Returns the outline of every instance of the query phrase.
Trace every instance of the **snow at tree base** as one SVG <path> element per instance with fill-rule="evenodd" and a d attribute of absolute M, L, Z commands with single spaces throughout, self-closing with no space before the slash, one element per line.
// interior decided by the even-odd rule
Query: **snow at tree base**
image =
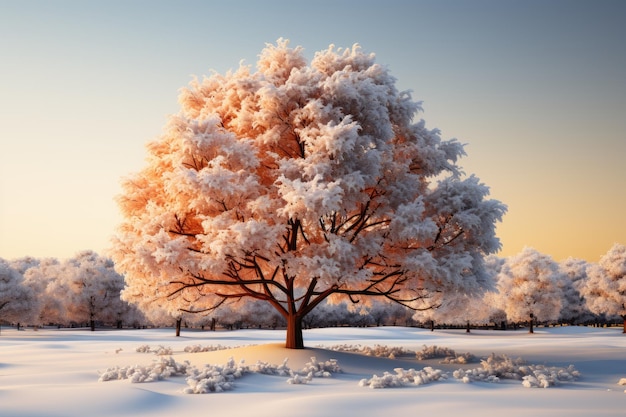
<path fill-rule="evenodd" d="M 171 116 L 160 138 L 148 144 L 147 167 L 123 181 L 123 193 L 118 199 L 124 219 L 116 235 L 111 252 L 117 271 L 125 276 L 124 299 L 147 311 L 157 304 L 166 308 L 173 317 L 183 311 L 202 311 L 233 302 L 255 299 L 269 303 L 287 320 L 287 347 L 302 348 L 302 318 L 321 302 L 358 301 L 366 305 L 372 296 L 420 309 L 433 306 L 432 294 L 454 292 L 478 294 L 491 285 L 483 266 L 483 257 L 500 249 L 494 228 L 507 209 L 501 202 L 486 199 L 490 190 L 474 176 L 466 176 L 456 162 L 465 152 L 458 140 L 441 140 L 438 130 L 427 130 L 424 120 L 415 121 L 421 106 L 406 92 L 399 92 L 389 71 L 356 46 L 350 49 L 329 48 L 315 54 L 309 66 L 300 47 L 292 48 L 282 39 L 262 50 L 255 71 L 244 65 L 231 72 L 193 81 L 180 95 L 181 113 Z"/>

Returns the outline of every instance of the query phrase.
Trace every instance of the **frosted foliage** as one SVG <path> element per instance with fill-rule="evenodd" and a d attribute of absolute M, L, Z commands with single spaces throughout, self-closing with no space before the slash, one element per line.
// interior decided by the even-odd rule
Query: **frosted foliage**
<path fill-rule="evenodd" d="M 51 258 L 45 258 L 36 263 L 31 263 L 29 268 L 25 270 L 24 275 L 25 284 L 34 290 L 34 292 L 39 295 L 40 305 L 39 317 L 34 320 L 33 324 L 48 323 L 66 323 L 65 304 L 66 306 L 66 287 L 59 282 L 60 270 L 60 263 L 57 259 Z"/>
<path fill-rule="evenodd" d="M 359 382 L 359 386 L 364 387 L 368 387 L 374 389 L 400 387 L 412 385 L 423 385 L 442 380 L 446 380 L 449 376 L 444 371 L 430 367 L 426 367 L 421 370 L 397 368 L 394 370 L 395 374 L 386 371 L 382 376 L 375 375 L 369 379 L 363 379 Z"/>
<path fill-rule="evenodd" d="M 626 245 L 616 244 L 599 260 L 598 264 L 594 264 L 589 267 L 587 271 L 588 279 L 585 286 L 580 290 L 586 300 L 588 308 L 594 313 L 599 314 L 605 314 L 610 316 L 619 315 L 626 319 Z"/>
<path fill-rule="evenodd" d="M 186 376 L 187 387 L 182 390 L 183 393 L 192 394 L 218 393 L 235 389 L 235 381 L 250 373 L 288 377 L 287 384 L 306 384 L 316 378 L 330 378 L 333 374 L 342 372 L 341 368 L 336 360 L 332 359 L 324 362 L 318 362 L 314 356 L 300 371 L 294 371 L 287 365 L 288 359 L 285 359 L 281 365 L 276 365 L 261 361 L 257 361 L 254 365 L 248 367 L 242 359 L 237 365 L 232 357 L 223 365 L 206 364 L 201 368 L 191 365 L 188 360 L 181 363 L 176 361 L 171 356 L 167 358 L 162 357 L 149 365 L 135 365 L 111 367 L 100 373 L 99 382 L 119 380 L 128 380 L 133 383 L 146 383 L 155 382 L 175 377 Z"/>
<path fill-rule="evenodd" d="M 521 322 L 529 320 L 530 313 L 539 321 L 556 321 L 559 317 L 560 310 L 562 305 L 562 292 L 560 284 L 562 277 L 557 264 L 549 256 L 542 254 L 531 248 L 525 248 L 522 252 L 507 259 L 498 276 L 498 299 L 509 320 L 515 322 Z"/>
<path fill-rule="evenodd" d="M 417 311 L 413 317 L 416 321 L 432 320 L 439 322 L 458 325 L 467 323 L 476 324 L 488 323 L 493 309 L 483 296 L 469 296 L 465 294 L 453 293 L 447 295 L 440 303 L 438 308 L 421 311 Z"/>
<path fill-rule="evenodd" d="M 413 122 L 421 108 L 407 92 L 399 92 L 389 71 L 356 46 L 348 50 L 332 47 L 317 53 L 309 65 L 300 48 L 290 48 L 283 38 L 262 51 L 254 73 L 247 65 L 234 71 L 194 80 L 180 95 L 181 112 L 169 119 L 161 137 L 148 145 L 147 167 L 123 180 L 123 193 L 117 198 L 124 218 L 113 241 L 110 254 L 127 281 L 122 297 L 148 311 L 155 303 L 170 312 L 209 309 L 230 298 L 250 297 L 270 302 L 284 316 L 295 314 L 302 318 L 325 297 L 337 303 L 351 296 L 381 296 L 423 308 L 428 292 L 457 290 L 467 294 L 480 293 L 488 284 L 481 257 L 500 249 L 494 227 L 507 209 L 499 201 L 487 200 L 488 188 L 474 177 L 464 178 L 457 161 L 465 152 L 457 140 L 442 141 L 437 130 L 428 130 L 423 121 Z M 287 308 L 294 301 L 296 309 Z"/>
<path fill-rule="evenodd" d="M 0 259 L 0 320 L 11 322 L 29 322 L 36 316 L 40 306 L 33 290 L 24 283 L 24 279 L 21 273 L 11 267 L 9 263 L 3 259 Z"/>
<path fill-rule="evenodd" d="M 92 251 L 84 251 L 60 264 L 60 274 L 58 278 L 61 288 L 65 293 L 67 320 L 82 323 L 96 320 L 113 323 L 122 318 L 121 314 L 125 311 L 124 303 L 120 299 L 120 292 L 123 287 L 123 277 L 115 271 L 113 263 L 110 259 L 103 257 Z"/>
<path fill-rule="evenodd" d="M 581 291 L 587 283 L 587 269 L 591 265 L 584 260 L 572 258 L 571 257 L 558 264 L 563 275 L 560 285 L 563 293 L 563 303 L 560 315 L 561 320 L 568 322 L 581 321 L 587 321 L 593 318 L 586 305 L 585 300 L 581 293 Z"/>
<path fill-rule="evenodd" d="M 554 367 L 538 364 L 536 365 L 528 364 L 520 358 L 512 359 L 505 355 L 492 354 L 481 362 L 482 368 L 466 369 L 459 369 L 453 372 L 453 376 L 457 379 L 465 383 L 477 381 L 496 383 L 503 379 L 521 380 L 524 387 L 529 388 L 548 388 L 560 384 L 574 381 L 580 377 L 580 372 L 576 370 L 572 364 L 567 367 Z"/>

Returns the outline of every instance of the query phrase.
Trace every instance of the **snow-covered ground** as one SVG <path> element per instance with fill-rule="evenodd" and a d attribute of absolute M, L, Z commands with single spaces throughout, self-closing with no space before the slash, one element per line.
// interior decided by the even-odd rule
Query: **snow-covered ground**
<path fill-rule="evenodd" d="M 5 327 L 0 332 L 0 415 L 4 417 L 52 417 L 145 416 L 158 417 L 210 415 L 255 416 L 344 416 L 461 415 L 465 417 L 490 415 L 523 416 L 623 416 L 626 409 L 626 387 L 618 384 L 621 378 L 626 378 L 626 337 L 619 328 L 602 329 L 581 327 L 541 328 L 531 335 L 524 331 L 492 331 L 428 330 L 402 327 L 317 329 L 305 331 L 305 344 L 311 348 L 295 351 L 281 348 L 285 331 L 253 330 L 223 331 L 185 331 L 176 339 L 173 329 L 102 331 L 41 329 L 16 331 Z M 418 351 L 423 358 L 434 351 L 476 356 L 471 363 L 445 363 L 444 357 L 416 360 Z M 493 358 L 508 358 L 508 366 L 528 381 L 506 379 L 503 362 L 496 366 L 488 358 L 493 353 Z M 534 379 L 556 382 L 548 388 L 526 388 Z M 184 393 L 204 388 L 210 393 L 196 395 Z M 322 371 L 307 382 L 307 374 L 312 370 Z M 373 356 L 377 352 L 388 356 L 393 351 L 395 359 Z M 146 377 L 157 380 L 153 382 L 132 383 Z M 370 388 L 397 384 L 401 387 L 377 389 Z M 224 392 L 210 392 L 211 387 L 224 387 Z M 515 362 L 520 357 L 526 364 Z"/>

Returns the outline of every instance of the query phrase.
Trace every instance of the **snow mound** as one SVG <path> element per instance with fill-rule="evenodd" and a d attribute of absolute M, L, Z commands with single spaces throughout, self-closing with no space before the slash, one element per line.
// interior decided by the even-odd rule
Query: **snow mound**
<path fill-rule="evenodd" d="M 622 378 L 618 381 L 618 385 L 626 385 L 626 378 Z"/>

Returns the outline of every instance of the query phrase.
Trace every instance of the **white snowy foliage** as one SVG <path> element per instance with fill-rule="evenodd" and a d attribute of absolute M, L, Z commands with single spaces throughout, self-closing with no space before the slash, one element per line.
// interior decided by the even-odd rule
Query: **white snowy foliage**
<path fill-rule="evenodd" d="M 330 350 L 357 353 L 368 356 L 383 357 L 394 359 L 403 356 L 411 356 L 415 354 L 414 352 L 401 347 L 392 347 L 384 345 L 375 344 L 374 346 L 353 345 L 341 344 L 343 345 L 319 346 Z"/>
<path fill-rule="evenodd" d="M 32 288 L 26 285 L 23 275 L 6 261 L 0 258 L 0 320 L 11 322 L 27 322 L 37 317 L 40 307 L 39 300 Z"/>
<path fill-rule="evenodd" d="M 144 383 L 162 380 L 172 377 L 186 376 L 187 387 L 182 391 L 185 393 L 192 394 L 216 393 L 234 389 L 234 381 L 250 373 L 289 377 L 286 383 L 293 384 L 306 384 L 314 378 L 327 378 L 342 371 L 337 361 L 333 359 L 323 362 L 318 362 L 314 356 L 300 371 L 293 371 L 287 364 L 288 359 L 285 359 L 281 365 L 275 365 L 260 361 L 251 366 L 245 365 L 245 360 L 241 360 L 237 365 L 232 357 L 223 365 L 206 364 L 201 369 L 186 361 L 182 363 L 176 362 L 172 356 L 168 358 L 160 357 L 159 360 L 154 360 L 151 365 L 133 365 L 108 368 L 100 374 L 99 381 L 129 380 L 133 383 Z M 148 345 L 143 345 L 136 349 L 139 353 L 154 352 Z"/>
<path fill-rule="evenodd" d="M 224 75 L 215 73 L 184 88 L 180 95 L 181 112 L 169 119 L 161 137 L 148 144 L 147 167 L 124 180 L 123 193 L 118 200 L 124 219 L 114 239 L 111 254 L 127 283 L 122 298 L 149 312 L 156 304 L 172 315 L 212 308 L 225 299 L 270 300 L 283 317 L 296 313 L 300 319 L 324 298 L 336 303 L 357 296 L 366 306 L 372 296 L 412 300 L 421 305 L 432 292 L 478 294 L 490 286 L 481 258 L 500 249 L 495 227 L 507 209 L 501 202 L 487 199 L 490 190 L 474 176 L 465 177 L 457 162 L 466 153 L 457 139 L 442 140 L 438 129 L 427 129 L 424 121 L 417 118 L 422 107 L 406 92 L 399 92 L 389 71 L 357 45 L 348 49 L 331 47 L 317 53 L 309 64 L 300 47 L 290 48 L 284 38 L 261 51 L 255 72 L 245 65 Z"/>
<path fill-rule="evenodd" d="M 550 367 L 543 365 L 529 365 L 520 358 L 516 359 L 512 359 L 505 355 L 500 355 L 492 354 L 486 359 L 481 361 L 482 368 L 464 369 L 459 369 L 453 372 L 453 377 L 467 383 L 475 381 L 496 383 L 503 379 L 516 380 L 521 380 L 524 387 L 529 388 L 533 388 L 537 387 L 546 388 L 557 385 L 560 383 L 573 381 L 580 377 L 580 373 L 571 365 L 566 368 L 558 367 Z"/>
<path fill-rule="evenodd" d="M 299 372 L 313 375 L 315 377 L 329 377 L 335 373 L 341 373 L 342 371 L 336 359 L 330 359 L 327 361 L 322 362 L 318 362 L 315 357 L 311 357 L 311 361 L 306 363 L 304 367 Z"/>
<path fill-rule="evenodd" d="M 243 360 L 239 364 L 235 364 L 234 358 L 230 358 L 224 366 L 214 365 L 206 365 L 201 369 L 194 367 L 190 368 L 187 372 L 188 376 L 186 380 L 188 387 L 183 390 L 184 393 L 191 394 L 202 394 L 207 393 L 228 391 L 233 389 L 235 379 L 239 379 L 245 374 L 249 372 L 248 367 L 244 365 Z"/>
<path fill-rule="evenodd" d="M 386 372 L 381 376 L 374 375 L 371 379 L 363 379 L 359 382 L 359 386 L 364 387 L 368 387 L 373 389 L 401 387 L 411 385 L 424 385 L 432 382 L 444 380 L 448 379 L 448 374 L 441 370 L 430 367 L 426 367 L 421 370 L 395 368 L 395 374 Z"/>
<path fill-rule="evenodd" d="M 176 362 L 172 357 L 166 358 L 162 357 L 158 360 L 154 360 L 152 364 L 147 366 L 135 365 L 120 367 L 107 368 L 99 377 L 99 381 L 106 381 L 127 379 L 134 383 L 144 383 L 162 380 L 170 377 L 186 375 L 190 365 L 188 361 L 182 363 Z"/>
<path fill-rule="evenodd" d="M 593 312 L 597 314 L 605 314 L 609 316 L 619 315 L 626 320 L 626 245 L 616 244 L 599 260 L 598 264 L 593 264 L 587 269 L 588 278 L 581 291 L 586 300 L 588 308 Z"/>
<path fill-rule="evenodd" d="M 287 357 L 280 366 L 259 360 L 254 365 L 248 366 L 243 359 L 237 365 L 232 357 L 223 365 L 206 364 L 201 368 L 191 365 L 188 360 L 180 364 L 171 357 L 161 357 L 150 365 L 135 365 L 108 368 L 100 374 L 99 381 L 129 380 L 133 383 L 142 383 L 153 382 L 169 378 L 186 376 L 187 387 L 182 392 L 192 394 L 215 393 L 234 389 L 236 379 L 250 373 L 286 377 L 288 384 L 307 384 L 315 378 L 327 378 L 343 372 L 336 359 L 319 362 L 314 356 L 300 371 L 294 371 L 289 367 Z M 520 358 L 512 359 L 505 355 L 492 354 L 481 362 L 481 368 L 455 370 L 452 375 L 455 379 L 468 383 L 477 381 L 495 383 L 505 380 L 521 380 L 523 386 L 529 388 L 539 387 L 546 388 L 579 379 L 580 373 L 573 365 L 563 368 L 528 364 Z M 360 380 L 358 386 L 376 389 L 409 386 L 417 386 L 448 379 L 450 373 L 427 366 L 420 370 L 397 368 L 393 372 L 384 372 L 382 376 L 374 375 L 370 378 Z M 423 360 L 440 357 L 446 357 L 444 363 L 454 363 L 465 364 L 475 357 L 471 354 L 457 355 L 452 349 L 433 346 L 416 353 L 418 359 Z M 350 345 L 337 345 L 334 350 L 350 351 L 362 353 L 366 350 Z M 141 345 L 136 352 L 147 352 L 154 350 L 147 345 Z M 391 352 L 393 348 L 383 349 L 380 345 L 375 352 Z M 626 378 L 622 378 L 617 384 L 626 385 Z"/>
<path fill-rule="evenodd" d="M 149 345 L 142 345 L 136 348 L 136 352 L 141 353 L 151 353 L 160 356 L 172 355 L 174 350 L 170 347 L 166 347 L 161 345 L 154 347 L 153 347 Z"/>
<path fill-rule="evenodd" d="M 193 353 L 210 352 L 223 350 L 230 349 L 237 347 L 242 347 L 240 346 L 233 346 L 235 347 L 220 345 L 221 344 L 215 345 L 203 345 L 198 344 L 194 345 L 190 345 L 184 347 L 183 351 L 187 353 Z"/>
<path fill-rule="evenodd" d="M 250 369 L 254 372 L 267 375 L 284 376 L 292 376 L 293 372 L 287 363 L 289 358 L 285 358 L 281 365 L 277 365 L 271 364 L 267 362 L 261 361 L 257 361 Z"/>
<path fill-rule="evenodd" d="M 587 271 L 590 265 L 586 260 L 569 257 L 558 265 L 563 274 L 560 284 L 563 295 L 563 302 L 560 315 L 560 320 L 567 322 L 583 322 L 592 320 L 593 316 L 587 307 L 585 299 L 580 291 L 586 286 L 588 280 Z"/>
<path fill-rule="evenodd" d="M 453 363 L 464 364 L 476 361 L 475 356 L 469 352 L 460 354 L 449 348 L 434 345 L 432 346 L 424 346 L 421 351 L 416 352 L 416 359 L 420 360 L 424 360 L 436 358 L 440 358 L 444 359 L 440 363 L 448 364 Z"/>
<path fill-rule="evenodd" d="M 356 353 L 368 356 L 383 357 L 393 359 L 404 357 L 414 357 L 418 360 L 425 360 L 439 358 L 443 359 L 440 363 L 448 364 L 453 363 L 464 364 L 476 361 L 476 357 L 471 352 L 459 354 L 447 347 L 429 346 L 424 345 L 421 351 L 415 351 L 401 347 L 395 347 L 377 344 L 373 346 L 351 345 L 342 344 L 344 345 L 334 345 L 329 347 L 319 346 L 331 350 Z"/>
<path fill-rule="evenodd" d="M 562 304 L 563 293 L 560 284 L 563 277 L 558 265 L 552 258 L 539 252 L 532 248 L 526 247 L 517 255 L 507 258 L 497 277 L 497 285 L 498 291 L 495 295 L 500 307 L 504 310 L 509 320 L 515 322 L 523 322 L 528 320 L 531 313 L 537 321 L 548 322 L 558 320 Z"/>

